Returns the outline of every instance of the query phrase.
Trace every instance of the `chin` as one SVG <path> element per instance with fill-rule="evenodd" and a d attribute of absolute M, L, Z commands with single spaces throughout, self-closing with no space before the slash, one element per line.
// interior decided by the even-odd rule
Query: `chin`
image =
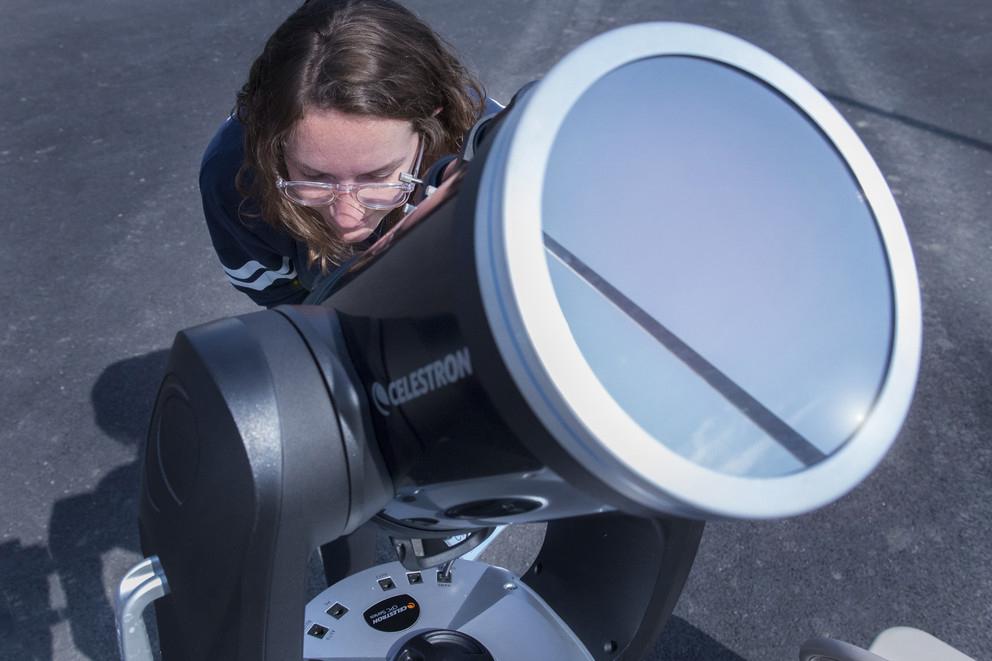
<path fill-rule="evenodd" d="M 346 244 L 358 243 L 369 237 L 372 233 L 374 228 L 362 228 L 345 231 L 340 234 L 340 239 Z"/>

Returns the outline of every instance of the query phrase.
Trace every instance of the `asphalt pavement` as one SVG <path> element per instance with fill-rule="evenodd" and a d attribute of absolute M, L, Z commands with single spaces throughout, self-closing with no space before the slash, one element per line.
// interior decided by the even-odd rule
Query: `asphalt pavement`
<path fill-rule="evenodd" d="M 89 2 L 7 0 L 0 28 L 0 183 L 3 193 L 0 251 L 0 401 L 2 473 L 0 489 L 0 660 L 116 659 L 111 600 L 118 579 L 139 557 L 135 522 L 138 451 L 171 338 L 180 329 L 254 308 L 225 281 L 208 240 L 196 187 L 199 158 L 267 35 L 293 7 L 293 3 L 108 0 Z M 813 635 L 832 635 L 866 647 L 880 630 L 899 624 L 924 628 L 978 660 L 992 658 L 992 376 L 992 222 L 992 4 L 979 0 L 949 3 L 837 0 L 828 2 L 559 0 L 480 2 L 418 0 L 409 4 L 453 44 L 495 98 L 503 100 L 591 36 L 620 25 L 647 20 L 674 20 L 707 25 L 742 37 L 784 60 L 825 93 L 858 132 L 892 187 L 913 243 L 923 294 L 924 354 L 915 401 L 900 438 L 874 475 L 844 499 L 815 513 L 784 521 L 708 524 L 693 573 L 652 659 L 794 660 L 800 643 Z M 531 538 L 524 534 L 517 549 L 510 540 L 502 552 L 519 555 Z"/>

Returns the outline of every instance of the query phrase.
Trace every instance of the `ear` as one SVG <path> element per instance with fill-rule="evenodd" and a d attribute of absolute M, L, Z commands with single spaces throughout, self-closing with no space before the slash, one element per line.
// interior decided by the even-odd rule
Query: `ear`
<path fill-rule="evenodd" d="M 433 112 L 431 117 L 435 117 L 441 113 L 443 109 L 443 106 L 438 106 Z"/>

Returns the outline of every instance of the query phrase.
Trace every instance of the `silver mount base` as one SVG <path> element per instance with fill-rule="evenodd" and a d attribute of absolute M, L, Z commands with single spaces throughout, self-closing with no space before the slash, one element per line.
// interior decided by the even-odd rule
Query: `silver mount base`
<path fill-rule="evenodd" d="M 323 591 L 306 605 L 304 631 L 304 657 L 309 660 L 334 661 L 391 660 L 404 643 L 414 636 L 436 630 L 456 630 L 473 638 L 484 646 L 496 661 L 589 661 L 593 658 L 569 628 L 545 602 L 515 575 L 504 569 L 481 562 L 459 559 L 452 564 L 446 576 L 435 569 L 409 573 L 399 562 L 382 564 L 350 576 Z"/>

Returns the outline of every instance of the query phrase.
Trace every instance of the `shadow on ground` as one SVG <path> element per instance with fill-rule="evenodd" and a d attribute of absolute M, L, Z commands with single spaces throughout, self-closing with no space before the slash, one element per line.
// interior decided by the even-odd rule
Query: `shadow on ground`
<path fill-rule="evenodd" d="M 747 661 L 747 660 L 680 617 L 672 616 L 647 659 L 654 661 Z"/>
<path fill-rule="evenodd" d="M 137 522 L 138 460 L 112 469 L 93 490 L 61 499 L 54 504 L 49 524 L 49 545 L 23 546 L 18 539 L 0 545 L 0 658 L 24 661 L 50 661 L 53 657 L 52 626 L 62 621 L 68 622 L 75 649 L 94 661 L 117 659 L 113 607 L 104 589 L 106 554 L 116 550 L 138 553 Z M 143 439 L 156 394 L 165 367 L 167 352 L 163 350 L 113 363 L 100 374 L 90 394 L 96 423 L 103 432 L 123 445 L 137 447 Z"/>

